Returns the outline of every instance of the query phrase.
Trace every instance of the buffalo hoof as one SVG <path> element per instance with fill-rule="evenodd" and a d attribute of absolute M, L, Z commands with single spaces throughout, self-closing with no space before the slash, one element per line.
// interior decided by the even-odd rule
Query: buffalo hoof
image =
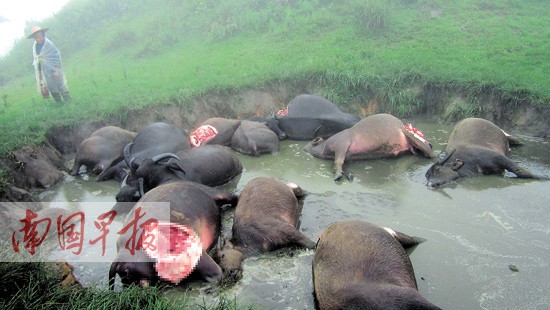
<path fill-rule="evenodd" d="M 353 182 L 354 177 L 353 174 L 349 173 L 339 173 L 334 177 L 334 181 L 337 181 L 335 182 L 342 180 L 342 179 L 344 175 L 349 182 Z"/>

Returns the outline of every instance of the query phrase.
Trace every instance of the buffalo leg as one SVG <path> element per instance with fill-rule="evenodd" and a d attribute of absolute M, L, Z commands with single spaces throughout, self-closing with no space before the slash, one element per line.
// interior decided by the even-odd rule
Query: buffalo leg
<path fill-rule="evenodd" d="M 288 244 L 293 244 L 298 246 L 302 248 L 313 249 L 316 247 L 316 242 L 313 241 L 309 239 L 309 238 L 299 231 L 294 227 L 290 225 L 287 226 L 285 230 L 285 235 L 287 236 Z M 283 245 L 280 246 L 284 246 L 284 243 Z"/>
<path fill-rule="evenodd" d="M 501 166 L 507 170 L 513 173 L 519 178 L 543 179 L 546 180 L 550 179 L 549 177 L 539 176 L 538 176 L 523 168 L 518 165 L 510 159 L 506 157 L 504 157 L 503 159 L 502 157 L 503 165 Z"/>

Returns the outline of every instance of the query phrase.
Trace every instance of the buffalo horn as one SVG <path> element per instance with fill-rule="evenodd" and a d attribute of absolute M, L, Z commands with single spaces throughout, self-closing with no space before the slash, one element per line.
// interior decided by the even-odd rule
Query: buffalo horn
<path fill-rule="evenodd" d="M 154 163 L 158 163 L 157 162 L 166 158 L 174 158 L 178 160 L 179 160 L 179 157 L 176 155 L 172 153 L 161 153 L 163 154 L 159 154 L 153 157 L 152 159 Z"/>
<path fill-rule="evenodd" d="M 126 186 L 127 184 L 127 180 L 129 176 L 129 172 L 124 178 L 121 183 L 120 188 L 122 188 Z"/>
<path fill-rule="evenodd" d="M 130 169 L 132 169 L 132 164 L 133 166 L 134 162 L 136 162 L 137 167 L 138 166 L 141 164 L 135 161 L 138 159 L 135 158 L 137 157 L 132 157 L 128 164 Z"/>
<path fill-rule="evenodd" d="M 130 149 L 133 143 L 135 142 L 129 142 L 125 147 L 123 152 L 125 161 L 128 166 L 129 168 L 130 166 Z"/>
<path fill-rule="evenodd" d="M 438 162 L 437 164 L 442 165 L 444 165 L 447 160 L 451 157 L 456 150 L 456 149 L 452 151 Z"/>
<path fill-rule="evenodd" d="M 144 192 L 144 182 L 143 178 L 139 178 L 138 180 L 139 190 L 139 194 L 141 198 L 145 193 Z"/>

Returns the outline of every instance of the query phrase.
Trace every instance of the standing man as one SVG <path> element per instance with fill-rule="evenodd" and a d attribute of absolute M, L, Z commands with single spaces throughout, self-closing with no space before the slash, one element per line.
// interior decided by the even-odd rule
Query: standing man
<path fill-rule="evenodd" d="M 27 37 L 30 39 L 34 38 L 35 41 L 33 45 L 33 63 L 35 70 L 35 76 L 38 90 L 44 98 L 49 98 L 50 93 L 56 102 L 61 102 L 61 95 L 65 102 L 70 102 L 71 99 L 62 67 L 61 57 L 59 51 L 50 40 L 46 38 L 45 33 L 50 28 L 42 28 L 38 26 L 33 26 L 31 29 L 31 34 Z"/>

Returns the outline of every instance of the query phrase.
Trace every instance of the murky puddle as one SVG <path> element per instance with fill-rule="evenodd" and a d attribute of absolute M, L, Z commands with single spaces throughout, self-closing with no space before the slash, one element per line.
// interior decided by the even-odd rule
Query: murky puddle
<path fill-rule="evenodd" d="M 464 180 L 433 191 L 425 186 L 425 173 L 431 164 L 431 160 L 414 156 L 406 156 L 390 160 L 360 161 L 346 164 L 345 169 L 355 175 L 354 181 L 333 182 L 333 162 L 314 158 L 301 150 L 305 142 L 283 141 L 279 154 L 254 157 L 238 154 L 244 168 L 243 174 L 226 187 L 239 193 L 246 183 L 257 176 L 270 176 L 295 183 L 311 193 L 304 199 L 300 230 L 313 240 L 325 229 L 337 220 L 360 219 L 427 239 L 410 254 L 421 294 L 443 309 L 550 309 L 550 194 L 550 182 L 490 176 Z M 239 306 L 254 304 L 261 309 L 314 309 L 311 263 L 314 252 L 310 250 L 293 250 L 271 253 L 249 258 L 245 262 L 242 282 L 222 292 L 231 298 L 236 296 Z M 114 204 L 119 183 L 112 181 L 97 183 L 90 177 L 83 175 L 75 178 L 68 176 L 64 183 L 42 194 L 40 199 L 71 208 L 81 202 L 98 202 Z M 550 143 L 546 140 L 521 136 L 526 145 L 513 148 L 509 156 L 525 167 L 540 174 L 550 175 Z M 105 257 L 105 263 L 73 262 L 79 279 L 85 286 L 96 285 L 106 289 L 108 269 L 113 258 Z M 179 287 L 166 294 L 168 298 L 194 300 L 200 304 L 216 298 L 220 291 L 203 283 L 194 283 L 190 286 Z M 412 120 L 413 125 L 421 129 L 436 151 L 442 150 L 452 128 L 431 122 Z M 231 213 L 224 215 L 224 235 L 231 230 Z M 97 247 L 88 249 L 88 255 L 99 256 Z M 114 237 L 106 246 L 114 248 Z M 113 230 L 122 225 L 119 221 L 114 223 Z M 515 265 L 518 271 L 512 271 L 508 265 Z"/>

